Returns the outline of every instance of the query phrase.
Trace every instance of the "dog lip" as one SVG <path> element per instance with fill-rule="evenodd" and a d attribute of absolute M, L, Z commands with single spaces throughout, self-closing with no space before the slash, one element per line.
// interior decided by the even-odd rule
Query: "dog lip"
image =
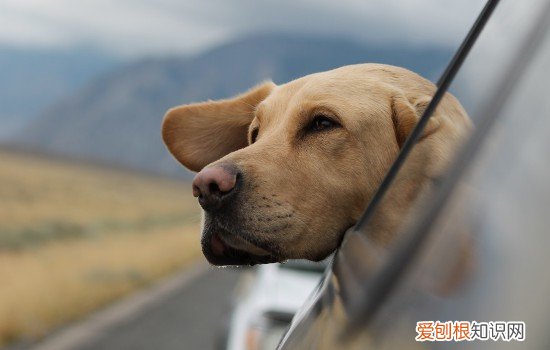
<path fill-rule="evenodd" d="M 236 235 L 229 231 L 223 230 L 228 234 L 219 236 L 220 240 L 227 246 L 233 249 L 238 250 L 244 251 L 250 254 L 258 256 L 268 256 L 273 255 L 273 253 L 263 248 L 258 246 L 252 242 L 242 235 Z"/>
<path fill-rule="evenodd" d="M 217 225 L 216 231 L 211 233 L 203 242 L 203 252 L 208 261 L 214 265 L 222 266 L 225 265 L 248 265 L 252 266 L 258 264 L 273 263 L 281 260 L 270 252 L 264 255 L 260 255 L 253 253 L 241 248 L 234 247 L 225 240 L 223 235 L 231 235 L 232 233 Z M 253 245 L 246 240 L 242 239 L 247 243 Z"/>
<path fill-rule="evenodd" d="M 210 242 L 211 249 L 213 254 L 220 256 L 224 254 L 226 248 L 224 242 L 221 240 L 220 235 L 216 233 L 217 234 L 212 235 Z"/>

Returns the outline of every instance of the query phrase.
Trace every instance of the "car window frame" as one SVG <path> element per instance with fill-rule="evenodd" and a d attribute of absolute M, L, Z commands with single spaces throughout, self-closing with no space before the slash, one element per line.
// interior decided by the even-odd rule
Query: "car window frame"
<path fill-rule="evenodd" d="M 437 196 L 430 207 L 424 211 L 423 216 L 414 227 L 409 228 L 407 235 L 409 239 L 397 249 L 391 257 L 382 257 L 387 268 L 376 275 L 383 276 L 393 269 L 391 282 L 399 280 L 399 274 L 413 257 L 417 255 L 431 228 L 441 212 L 444 205 L 452 194 L 457 182 L 463 175 L 476 154 L 476 150 L 481 147 L 486 135 L 499 115 L 500 109 L 506 99 L 512 92 L 516 79 L 521 75 L 531 56 L 546 29 L 550 26 L 550 1 L 548 1 L 532 29 L 522 47 L 514 57 L 508 70 L 504 70 L 499 87 L 487 100 L 480 114 L 481 125 L 476 129 L 471 137 L 458 154 L 446 176 L 438 185 Z M 337 261 L 342 258 L 341 252 L 337 251 L 333 260 L 329 265 L 321 282 L 297 317 L 301 321 L 308 322 L 322 311 L 324 305 L 328 305 L 334 297 L 335 293 L 331 280 L 331 274 L 346 275 L 341 269 L 338 274 L 334 269 L 350 267 Z M 355 312 L 351 313 L 348 326 L 344 330 L 343 339 L 350 336 L 367 325 L 369 321 L 376 313 L 376 308 L 372 305 L 382 305 L 384 300 L 375 299 L 368 295 L 372 289 L 367 292 L 363 289 L 361 293 L 365 302 L 352 308 Z M 499 1 L 488 0 L 473 26 L 440 79 L 442 83 L 450 66 L 463 63 L 455 61 L 457 57 L 464 48 L 466 39 L 471 38 L 471 31 L 479 24 L 480 18 L 489 6 L 494 6 L 487 17 L 486 22 L 492 18 L 494 8 Z M 419 135 L 439 102 L 437 100 L 432 109 L 427 108 L 421 119 L 425 118 L 425 123 L 418 122 L 415 129 Z M 283 338 L 280 345 L 284 345 L 292 333 L 296 331 L 299 322 L 294 322 Z M 352 230 L 346 235 L 346 239 L 366 238 L 360 231 Z M 442 89 L 447 90 L 454 75 L 446 85 L 438 83 L 438 90 Z M 385 299 L 389 296 L 392 288 L 384 288 L 386 293 L 381 293 Z M 368 247 L 367 241 L 357 242 L 364 247 Z M 480 31 L 471 44 L 472 45 L 477 41 Z M 377 203 L 368 204 L 375 209 Z M 402 162 L 406 159 L 409 154 L 404 154 Z M 409 137 L 414 146 L 414 137 Z M 394 285 L 386 282 L 386 287 Z M 380 252 L 374 251 L 375 256 Z M 458 73 L 460 66 L 454 73 Z"/>
<path fill-rule="evenodd" d="M 502 109 L 510 95 L 514 92 L 515 87 L 528 67 L 545 34 L 550 30 L 550 1 L 547 0 L 529 32 L 510 62 L 503 70 L 504 74 L 500 78 L 500 82 L 496 84 L 498 88 L 488 97 L 479 112 L 479 122 L 468 141 L 459 151 L 447 174 L 440 183 L 428 207 L 407 231 L 407 237 L 387 261 L 386 267 L 377 273 L 378 277 L 386 280 L 386 288 L 381 288 L 375 294 L 379 296 L 376 300 L 370 294 L 368 302 L 362 305 L 356 305 L 352 310 L 356 311 L 350 315 L 350 322 L 346 332 L 351 334 L 368 324 L 369 320 L 376 315 L 376 311 L 391 295 L 392 287 L 411 262 L 421 251 L 423 245 L 433 231 L 432 229 L 455 190 L 461 178 L 466 174 L 478 152 L 483 145 L 487 135 L 501 115 Z M 365 306 L 369 302 L 372 306 Z"/>

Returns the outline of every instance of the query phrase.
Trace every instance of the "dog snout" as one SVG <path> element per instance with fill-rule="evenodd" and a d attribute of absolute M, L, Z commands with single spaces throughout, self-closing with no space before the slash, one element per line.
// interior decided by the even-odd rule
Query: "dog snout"
<path fill-rule="evenodd" d="M 207 211 L 212 211 L 221 208 L 229 199 L 236 189 L 237 181 L 240 176 L 240 173 L 236 167 L 230 164 L 223 163 L 202 169 L 195 177 L 192 184 L 193 188 L 193 195 L 197 197 L 202 208 Z"/>

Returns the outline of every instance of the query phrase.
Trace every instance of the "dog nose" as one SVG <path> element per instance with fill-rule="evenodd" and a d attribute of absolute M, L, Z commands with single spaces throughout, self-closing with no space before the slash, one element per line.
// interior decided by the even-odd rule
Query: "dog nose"
<path fill-rule="evenodd" d="M 198 197 L 199 203 L 204 210 L 209 211 L 220 208 L 227 199 L 229 195 L 235 188 L 237 181 L 237 177 L 239 173 L 234 166 L 227 164 L 221 164 L 202 169 L 195 177 L 192 184 L 193 186 L 193 196 Z"/>

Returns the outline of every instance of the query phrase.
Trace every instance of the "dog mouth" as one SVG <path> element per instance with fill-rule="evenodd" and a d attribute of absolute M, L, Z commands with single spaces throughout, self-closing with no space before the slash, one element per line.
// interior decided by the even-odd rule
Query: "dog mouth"
<path fill-rule="evenodd" d="M 281 260 L 274 252 L 263 247 L 261 247 L 240 235 L 235 234 L 217 225 L 210 224 L 205 224 L 201 242 L 203 253 L 207 259 L 211 264 L 219 266 L 234 265 L 247 265 L 252 266 L 258 264 L 265 264 L 269 263 L 280 262 Z"/>

